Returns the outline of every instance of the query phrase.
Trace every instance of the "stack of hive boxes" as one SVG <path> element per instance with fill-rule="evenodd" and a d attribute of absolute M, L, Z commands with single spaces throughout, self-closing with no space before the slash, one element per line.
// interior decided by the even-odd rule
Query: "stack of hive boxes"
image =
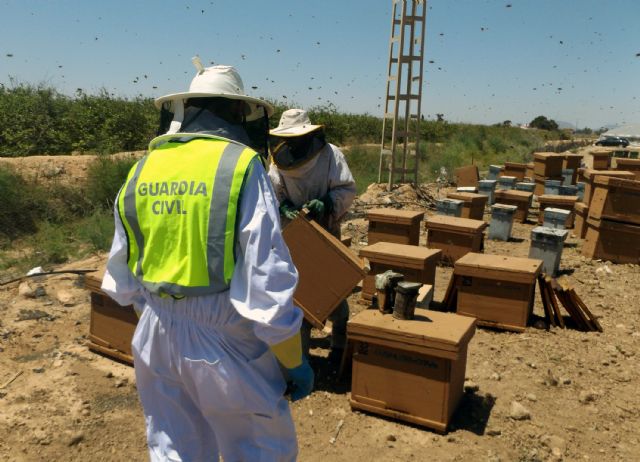
<path fill-rule="evenodd" d="M 536 185 L 535 188 L 534 193 L 539 196 L 545 193 L 544 192 L 545 180 L 557 180 L 561 182 L 563 181 L 562 172 L 564 160 L 564 155 L 550 152 L 539 152 L 534 154 L 534 181 Z"/>
<path fill-rule="evenodd" d="M 586 169 L 580 169 L 582 178 L 585 184 L 583 202 L 576 202 L 575 207 L 575 234 L 581 238 L 585 237 L 587 228 L 586 224 L 589 213 L 589 208 L 592 196 L 592 192 L 594 188 L 594 180 L 598 177 L 613 177 L 632 180 L 635 179 L 635 175 L 631 172 L 618 170 L 597 170 L 584 168 Z"/>
<path fill-rule="evenodd" d="M 585 241 L 582 251 L 585 256 L 611 261 L 617 263 L 640 263 L 640 181 L 602 176 L 596 176 L 593 181 L 591 201 L 589 208 Z"/>

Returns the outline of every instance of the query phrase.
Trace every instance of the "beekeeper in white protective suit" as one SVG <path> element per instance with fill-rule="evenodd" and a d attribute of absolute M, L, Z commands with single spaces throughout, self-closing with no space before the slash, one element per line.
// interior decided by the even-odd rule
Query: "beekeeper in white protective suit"
<path fill-rule="evenodd" d="M 197 72 L 188 91 L 159 98 L 155 104 L 163 109 L 162 120 L 168 133 L 152 140 L 148 153 L 132 169 L 117 198 L 115 214 L 116 230 L 102 289 L 122 305 L 133 304 L 140 316 L 132 343 L 137 385 L 146 420 L 149 453 L 152 461 L 217 461 L 220 455 L 227 461 L 292 461 L 297 457 L 296 431 L 284 395 L 286 387 L 280 363 L 287 374 L 293 401 L 309 394 L 313 386 L 313 373 L 302 353 L 299 332 L 303 314 L 292 302 L 298 276 L 280 232 L 278 208 L 272 187 L 256 150 L 265 150 L 271 105 L 244 94 L 242 81 L 233 66 L 204 67 L 194 58 Z"/>
<path fill-rule="evenodd" d="M 336 237 L 340 239 L 340 225 L 342 219 L 351 205 L 356 194 L 356 185 L 343 153 L 335 146 L 325 141 L 324 126 L 312 124 L 306 111 L 299 109 L 289 109 L 282 114 L 278 127 L 270 131 L 270 143 L 273 162 L 268 172 L 280 204 L 279 208 L 284 225 L 296 216 L 301 208 L 309 209 L 312 218 L 319 222 L 322 226 Z M 346 326 L 349 314 L 348 304 L 344 299 L 329 317 L 332 322 L 331 346 L 333 358 L 340 359 L 346 344 Z M 302 327 L 302 338 L 303 350 L 308 356 L 311 324 L 305 320 Z"/>

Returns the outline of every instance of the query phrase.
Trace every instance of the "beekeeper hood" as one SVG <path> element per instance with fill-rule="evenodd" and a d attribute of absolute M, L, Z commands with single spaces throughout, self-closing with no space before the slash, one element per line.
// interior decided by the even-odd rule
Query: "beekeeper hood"
<path fill-rule="evenodd" d="M 242 79 L 233 66 L 219 65 L 205 68 L 202 64 L 200 58 L 196 56 L 192 60 L 197 72 L 191 83 L 188 91 L 166 95 L 155 100 L 155 106 L 163 111 L 162 117 L 166 118 L 168 113 L 171 118 L 167 133 L 175 133 L 179 131 L 183 121 L 185 101 L 192 98 L 218 97 L 244 101 L 245 105 L 244 114 L 246 122 L 256 121 L 271 116 L 273 112 L 273 107 L 265 101 L 245 94 Z"/>
<path fill-rule="evenodd" d="M 273 161 L 279 169 L 286 170 L 297 169 L 315 159 L 326 143 L 323 126 L 312 124 L 307 112 L 301 109 L 289 109 L 282 114 L 278 127 L 270 131 L 270 144 Z"/>

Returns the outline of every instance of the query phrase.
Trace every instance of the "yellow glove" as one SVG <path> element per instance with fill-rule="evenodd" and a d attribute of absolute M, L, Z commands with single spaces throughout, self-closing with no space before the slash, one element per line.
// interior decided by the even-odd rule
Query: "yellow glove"
<path fill-rule="evenodd" d="M 290 369 L 296 368 L 302 364 L 302 349 L 300 332 L 297 332 L 295 335 L 277 344 L 269 346 L 278 360 L 285 368 Z"/>

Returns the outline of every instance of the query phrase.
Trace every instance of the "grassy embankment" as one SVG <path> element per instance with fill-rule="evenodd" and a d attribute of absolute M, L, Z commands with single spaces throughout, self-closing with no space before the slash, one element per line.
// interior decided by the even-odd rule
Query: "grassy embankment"
<path fill-rule="evenodd" d="M 108 250 L 113 232 L 112 206 L 114 198 L 133 161 L 111 159 L 105 155 L 117 152 L 143 149 L 155 133 L 158 117 L 150 99 L 141 97 L 130 99 L 116 97 L 104 91 L 91 96 L 80 90 L 72 97 L 64 96 L 51 87 L 15 84 L 12 88 L 0 86 L 0 156 L 26 156 L 40 154 L 92 153 L 104 155 L 90 167 L 87 183 L 74 186 L 45 185 L 23 179 L 17 171 L 0 170 L 0 266 L 0 272 L 58 263 L 96 251 Z M 451 173 L 455 167 L 475 162 L 482 168 L 505 160 L 524 161 L 548 139 L 559 138 L 559 133 L 526 131 L 511 127 L 452 124 L 445 122 L 423 121 L 421 125 L 421 142 L 420 181 L 429 181 L 438 176 L 441 166 Z M 326 126 L 328 140 L 337 145 L 350 147 L 345 152 L 360 192 L 377 179 L 378 172 L 381 120 L 374 116 L 338 113 L 332 106 L 310 108 L 312 121 Z M 276 112 L 270 123 L 275 125 L 286 106 L 275 102 Z"/>

